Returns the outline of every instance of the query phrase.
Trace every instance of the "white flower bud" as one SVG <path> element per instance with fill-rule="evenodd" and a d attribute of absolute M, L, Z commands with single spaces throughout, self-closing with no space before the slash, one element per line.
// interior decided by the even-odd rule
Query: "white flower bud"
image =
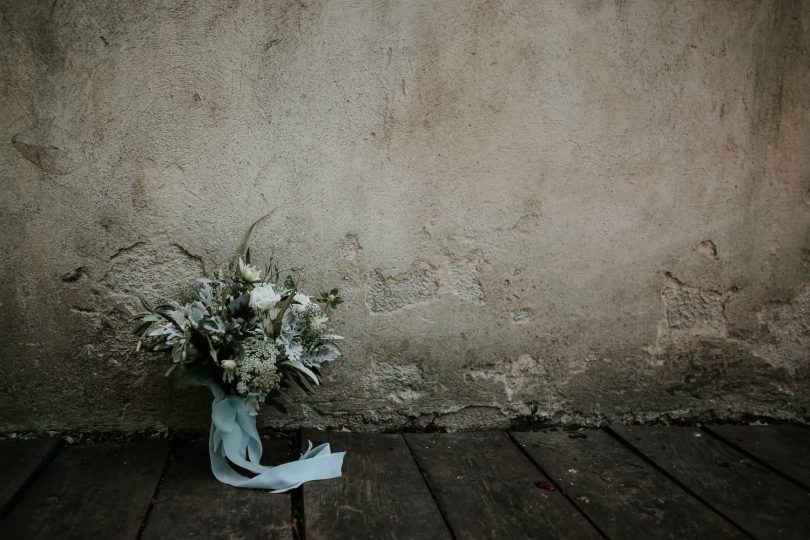
<path fill-rule="evenodd" d="M 240 257 L 238 267 L 239 265 L 239 272 L 241 276 L 245 281 L 250 282 L 255 282 L 261 280 L 261 274 L 260 270 L 250 264 L 246 264 Z"/>

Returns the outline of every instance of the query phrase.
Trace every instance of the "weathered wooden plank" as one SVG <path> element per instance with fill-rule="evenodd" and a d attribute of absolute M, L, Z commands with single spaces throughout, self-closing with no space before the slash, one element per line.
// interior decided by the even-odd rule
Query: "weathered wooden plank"
<path fill-rule="evenodd" d="M 620 436 L 710 505 L 753 535 L 761 539 L 810 538 L 810 494 L 770 471 L 714 437 L 695 428 L 679 427 L 617 427 L 613 428 Z"/>
<path fill-rule="evenodd" d="M 61 439 L 50 437 L 26 440 L 14 439 L 0 441 L 0 468 L 3 472 L 0 481 L 0 516 L 5 515 L 35 476 L 52 458 L 60 448 L 62 443 Z"/>
<path fill-rule="evenodd" d="M 143 441 L 126 444 L 100 444 L 84 447 L 68 447 L 61 451 L 36 479 L 0 526 L 0 537 L 33 539 L 68 538 L 135 538 L 139 530 L 161 476 L 169 451 L 169 443 L 165 441 Z"/>
<path fill-rule="evenodd" d="M 503 432 L 472 432 L 448 434 L 408 434 L 406 438 L 456 538 L 529 539 L 571 538 L 576 540 L 602 537 L 561 493 L 544 489 L 538 485 L 549 480 Z"/>
<path fill-rule="evenodd" d="M 176 443 L 169 468 L 146 524 L 142 538 L 146 540 L 170 538 L 261 538 L 292 539 L 292 507 L 289 493 L 273 494 L 266 491 L 234 488 L 218 482 L 211 472 L 207 438 Z M 290 461 L 289 443 L 287 439 L 263 440 L 264 454 L 268 465 Z"/>
<path fill-rule="evenodd" d="M 306 538 L 311 540 L 334 539 L 449 539 L 450 535 L 440 513 L 402 436 L 398 434 L 330 433 L 308 430 L 303 433 L 302 440 L 305 446 L 308 438 L 315 444 L 330 442 L 333 451 L 347 451 L 342 478 L 315 482 L 303 486 L 304 509 Z"/>
<path fill-rule="evenodd" d="M 513 433 L 513 437 L 579 508 L 611 539 L 637 539 L 641 530 L 645 539 L 722 538 L 748 538 L 741 531 L 690 495 L 607 433 L 600 430 L 588 430 L 574 433 L 561 431 Z"/>
<path fill-rule="evenodd" d="M 791 424 L 775 424 L 758 426 L 722 425 L 712 426 L 707 428 L 733 445 L 734 445 L 801 484 L 806 489 L 810 489 L 810 427 Z"/>

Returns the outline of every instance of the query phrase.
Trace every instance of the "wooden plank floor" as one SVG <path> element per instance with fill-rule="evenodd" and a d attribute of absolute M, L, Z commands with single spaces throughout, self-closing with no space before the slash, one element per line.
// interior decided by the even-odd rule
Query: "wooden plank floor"
<path fill-rule="evenodd" d="M 617 427 L 616 431 L 624 440 L 637 449 L 684 487 L 693 493 L 708 505 L 756 537 L 764 539 L 793 538 L 810 539 L 810 493 L 798 487 L 707 432 L 687 427 L 648 428 L 628 427 Z"/>
<path fill-rule="evenodd" d="M 266 538 L 293 539 L 293 519 L 290 494 L 273 494 L 257 490 L 235 489 L 214 481 L 210 469 L 207 437 L 176 443 L 163 484 L 154 499 L 152 510 L 144 528 L 142 538 L 146 540 L 169 538 L 233 538 L 252 539 Z M 263 440 L 264 461 L 269 465 L 285 462 L 292 458 L 289 443 L 286 439 Z"/>
<path fill-rule="evenodd" d="M 344 475 L 340 480 L 316 482 L 303 486 L 304 531 L 308 538 L 405 538 L 448 539 L 452 538 L 402 435 L 397 434 L 325 433 L 305 431 L 301 447 L 306 448 L 307 440 L 330 443 L 333 451 L 346 450 L 348 454 L 344 461 Z"/>
<path fill-rule="evenodd" d="M 597 539 L 601 536 L 561 494 L 538 488 L 537 484 L 549 481 L 510 439 L 505 432 L 471 432 L 448 434 L 413 434 L 406 437 L 432 491 L 456 538 L 538 538 Z"/>
<path fill-rule="evenodd" d="M 604 431 L 569 433 L 559 431 L 553 432 L 514 433 L 514 438 L 525 449 L 535 463 L 550 475 L 558 489 L 602 530 L 609 538 L 634 538 L 639 531 L 646 531 L 644 537 L 651 540 L 661 538 L 746 538 L 744 534 L 727 521 L 674 484 L 664 475 Z"/>
<path fill-rule="evenodd" d="M 59 439 L 0 440 L 0 509 L 0 538 L 146 538 L 413 539 L 520 539 L 527 538 L 612 539 L 751 538 L 810 539 L 810 468 L 810 427 L 786 424 L 765 426 L 658 427 L 614 426 L 602 430 L 404 434 L 380 434 L 306 431 L 292 440 L 275 438 L 265 442 L 267 464 L 294 459 L 301 444 L 330 442 L 334 451 L 347 450 L 343 478 L 311 483 L 286 494 L 234 489 L 218 483 L 210 473 L 206 438 L 64 446 Z"/>

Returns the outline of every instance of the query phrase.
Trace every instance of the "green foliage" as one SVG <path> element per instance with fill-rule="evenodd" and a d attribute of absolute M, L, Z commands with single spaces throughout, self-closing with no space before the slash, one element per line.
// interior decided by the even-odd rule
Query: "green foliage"
<path fill-rule="evenodd" d="M 324 304 L 324 307 L 336 308 L 339 304 L 343 303 L 343 299 L 339 296 L 337 288 L 333 288 L 328 292 L 322 292 L 317 300 L 320 303 Z"/>
<path fill-rule="evenodd" d="M 277 208 L 271 209 L 271 211 L 259 218 L 251 224 L 243 236 L 237 249 L 237 253 L 232 261 L 230 268 L 233 272 L 237 269 L 238 260 L 241 258 L 250 264 L 249 243 L 255 228 L 260 224 L 268 220 L 275 212 Z"/>
<path fill-rule="evenodd" d="M 156 305 L 142 295 L 136 295 L 144 311 L 133 317 L 136 324 L 131 333 L 138 338 L 138 348 L 145 346 L 148 351 L 167 355 L 171 360 L 166 373 L 177 387 L 216 384 L 229 394 L 247 397 L 260 401 L 265 399 L 279 407 L 287 391 L 297 389 L 310 394 L 320 385 L 320 366 L 339 357 L 342 353 L 334 342 L 342 337 L 326 333 L 326 309 L 335 308 L 343 301 L 336 288 L 322 294 L 314 301 L 300 293 L 293 277 L 288 275 L 281 285 L 278 266 L 272 258 L 262 272 L 251 265 L 251 253 L 248 244 L 256 227 L 273 215 L 273 210 L 254 222 L 245 233 L 228 271 L 218 271 L 215 278 L 180 287 L 175 299 Z"/>

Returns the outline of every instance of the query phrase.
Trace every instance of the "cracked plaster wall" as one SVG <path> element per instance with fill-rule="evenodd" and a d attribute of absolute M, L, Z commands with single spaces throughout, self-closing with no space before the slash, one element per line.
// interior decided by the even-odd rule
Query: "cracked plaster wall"
<path fill-rule="evenodd" d="M 287 417 L 267 412 L 261 421 L 277 426 L 318 425 L 359 429 L 496 427 L 520 420 L 580 422 L 739 418 L 743 415 L 809 419 L 810 397 L 810 2 L 772 1 L 714 2 L 324 1 L 84 2 L 0 1 L 0 215 L 2 253 L 0 430 L 205 428 L 209 399 L 204 391 L 172 391 L 164 380 L 162 360 L 134 352 L 127 331 L 134 290 L 159 295 L 227 260 L 247 224 L 274 206 L 280 210 L 256 237 L 255 251 L 274 252 L 313 290 L 338 284 L 347 300 L 335 322 L 346 339 L 346 357 L 327 370 L 324 391 L 312 398 L 296 398 Z"/>

